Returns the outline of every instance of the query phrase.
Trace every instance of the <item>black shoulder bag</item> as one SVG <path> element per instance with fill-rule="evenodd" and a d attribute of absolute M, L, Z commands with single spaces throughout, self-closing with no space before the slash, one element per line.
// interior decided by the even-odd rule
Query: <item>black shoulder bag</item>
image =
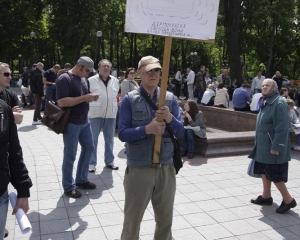
<path fill-rule="evenodd" d="M 48 101 L 48 102 L 45 109 L 44 115 L 41 121 L 41 122 L 55 132 L 55 133 L 60 134 L 60 133 L 65 134 L 67 131 L 68 123 L 70 112 L 70 108 L 68 107 L 61 108 L 51 101 Z M 70 89 L 69 96 L 72 96 L 72 81 L 73 79 L 72 75 L 68 73 L 68 74 L 70 78 Z"/>
<path fill-rule="evenodd" d="M 166 127 L 170 134 L 171 139 L 174 146 L 174 152 L 173 159 L 174 167 L 176 171 L 176 173 L 177 175 L 179 171 L 183 166 L 180 150 L 180 144 L 178 140 L 168 128 Z M 140 90 L 140 93 L 153 110 L 158 110 L 158 107 L 154 104 L 146 93 L 142 90 Z"/>

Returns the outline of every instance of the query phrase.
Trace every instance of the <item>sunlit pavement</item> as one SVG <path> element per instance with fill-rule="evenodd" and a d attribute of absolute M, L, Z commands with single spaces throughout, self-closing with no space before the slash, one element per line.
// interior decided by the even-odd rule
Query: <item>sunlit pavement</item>
<path fill-rule="evenodd" d="M 62 135 L 58 135 L 42 125 L 32 125 L 33 110 L 24 110 L 24 121 L 18 128 L 24 158 L 34 185 L 31 189 L 30 209 L 27 215 L 32 225 L 32 231 L 26 235 L 22 235 L 15 219 L 11 214 L 12 210 L 10 206 L 6 228 L 10 231 L 8 239 L 85 239 L 110 240 L 119 239 L 122 230 L 124 201 L 123 178 L 126 166 L 126 156 L 124 152 L 124 145 L 116 135 L 114 148 L 115 162 L 119 167 L 119 171 L 113 171 L 104 167 L 104 145 L 103 134 L 99 138 L 97 173 L 89 174 L 89 180 L 97 184 L 97 189 L 85 191 L 81 190 L 83 196 L 78 199 L 70 199 L 64 195 L 61 183 L 61 169 L 63 153 L 63 146 Z M 261 180 L 249 177 L 246 172 L 249 160 L 246 155 L 217 158 L 206 158 L 197 156 L 189 162 L 185 157 L 184 166 L 177 176 L 177 188 L 174 208 L 173 229 L 173 238 L 177 240 L 224 239 L 300 239 L 300 205 L 283 215 L 276 214 L 275 210 L 282 201 L 281 197 L 275 186 L 271 187 L 274 205 L 261 207 L 250 203 L 250 199 L 256 197 L 261 193 L 262 187 Z M 293 151 L 289 169 L 289 181 L 287 185 L 293 197 L 300 203 L 300 153 Z M 145 212 L 140 231 L 140 240 L 152 240 L 155 227 L 153 209 L 150 203 Z M 78 146 L 78 155 L 81 150 Z M 78 165 L 76 160 L 74 168 Z M 13 187 L 9 189 L 14 192 Z"/>

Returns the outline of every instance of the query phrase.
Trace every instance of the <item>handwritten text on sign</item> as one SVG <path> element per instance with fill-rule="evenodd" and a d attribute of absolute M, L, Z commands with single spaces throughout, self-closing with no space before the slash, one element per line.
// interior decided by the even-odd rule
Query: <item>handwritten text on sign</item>
<path fill-rule="evenodd" d="M 142 33 L 166 36 L 170 36 L 184 38 L 206 40 L 215 38 L 215 32 L 218 12 L 219 0 L 127 0 L 126 18 L 125 31 L 128 32 Z"/>

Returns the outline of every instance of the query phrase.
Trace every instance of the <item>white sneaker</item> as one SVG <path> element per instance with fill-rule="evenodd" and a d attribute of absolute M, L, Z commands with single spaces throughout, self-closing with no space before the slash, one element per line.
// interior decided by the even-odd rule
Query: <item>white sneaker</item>
<path fill-rule="evenodd" d="M 32 125 L 41 125 L 42 124 L 41 120 L 36 120 L 38 121 L 34 121 L 33 120 Z"/>
<path fill-rule="evenodd" d="M 89 167 L 88 171 L 91 172 L 95 172 L 96 170 L 95 166 L 93 165 L 89 165 Z"/>
<path fill-rule="evenodd" d="M 294 145 L 294 150 L 296 151 L 300 151 L 300 146 Z"/>

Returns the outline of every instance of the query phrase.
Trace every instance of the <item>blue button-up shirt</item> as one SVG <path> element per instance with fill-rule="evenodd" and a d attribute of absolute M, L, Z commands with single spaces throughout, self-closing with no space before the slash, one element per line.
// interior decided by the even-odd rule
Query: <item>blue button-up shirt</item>
<path fill-rule="evenodd" d="M 118 125 L 119 139 L 123 142 L 132 142 L 146 138 L 147 135 L 145 130 L 145 126 L 141 126 L 132 128 L 132 114 L 131 109 L 130 102 L 127 95 L 122 99 L 122 103 L 120 108 Z M 166 123 L 166 127 L 177 137 L 182 137 L 184 129 L 183 124 L 181 120 L 181 115 L 179 107 L 177 101 L 173 96 L 172 105 L 172 113 L 173 117 L 171 123 Z M 158 92 L 158 88 L 156 88 L 153 98 L 151 100 L 156 104 L 158 100 L 157 97 Z M 155 116 L 155 112 L 150 106 L 152 118 L 156 117 Z M 140 91 L 144 91 L 150 96 L 141 85 L 140 87 Z M 141 95 L 140 97 L 142 100 L 143 98 Z"/>

